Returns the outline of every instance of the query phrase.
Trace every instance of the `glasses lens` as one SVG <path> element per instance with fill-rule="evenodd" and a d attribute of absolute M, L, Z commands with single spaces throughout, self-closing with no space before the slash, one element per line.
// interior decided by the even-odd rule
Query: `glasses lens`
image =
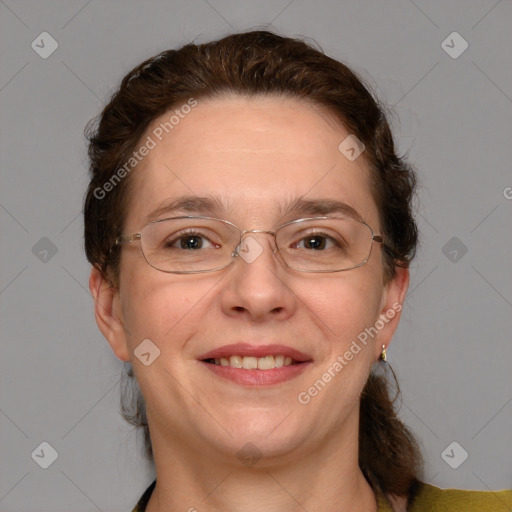
<path fill-rule="evenodd" d="M 166 272 L 184 273 L 202 272 L 225 268 L 232 260 L 232 254 L 240 240 L 240 231 L 229 223 L 216 219 L 197 217 L 187 217 L 161 220 L 149 224 L 142 230 L 141 243 L 143 254 L 149 264 L 159 270 Z M 300 271 L 327 272 L 346 270 L 359 266 L 366 262 L 370 254 L 372 242 L 372 233 L 370 227 L 358 221 L 341 218 L 322 219 L 318 218 L 295 221 L 281 227 L 276 234 L 277 246 L 287 266 Z"/>
<path fill-rule="evenodd" d="M 235 227 L 219 220 L 193 217 L 195 218 L 185 218 L 167 219 L 148 224 L 142 231 L 141 243 L 143 253 L 148 263 L 156 269 L 167 272 L 196 272 L 212 270 L 223 267 L 230 263 L 233 249 L 239 241 L 239 233 Z"/>
<path fill-rule="evenodd" d="M 277 232 L 277 245 L 287 265 L 296 270 L 325 272 L 347 270 L 359 266 L 367 261 L 370 254 L 372 242 L 372 231 L 366 224 L 353 220 L 340 218 L 303 220 L 285 225 Z"/>

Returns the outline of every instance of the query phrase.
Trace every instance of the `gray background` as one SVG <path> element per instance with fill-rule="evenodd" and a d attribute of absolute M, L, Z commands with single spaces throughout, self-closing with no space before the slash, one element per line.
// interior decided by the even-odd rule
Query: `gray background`
<path fill-rule="evenodd" d="M 258 2 L 225 0 L 157 1 L 5 1 L 0 2 L 1 63 L 1 170 L 0 219 L 2 232 L 0 290 L 2 329 L 0 385 L 0 511 L 129 511 L 154 476 L 152 467 L 142 459 L 142 439 L 119 416 L 119 382 L 122 366 L 96 327 L 88 284 L 89 267 L 83 254 L 81 204 L 87 182 L 84 126 L 100 109 L 126 72 L 145 58 L 193 40 L 203 42 L 237 30 L 270 26 L 284 35 L 312 37 L 329 54 L 346 62 L 367 78 L 394 113 L 393 124 L 401 152 L 408 151 L 419 172 L 422 183 L 418 217 L 423 243 L 411 270 L 412 282 L 402 321 L 388 355 L 404 392 L 400 415 L 421 440 L 426 458 L 425 480 L 437 486 L 486 490 L 512 487 L 512 394 L 511 377 L 512 287 L 510 226 L 512 203 L 511 142 L 512 85 L 511 46 L 512 1 L 454 1 L 399 0 L 389 1 L 267 0 Z M 49 443 L 60 455 L 48 469 L 42 469 L 30 455 L 43 442 Z M 30 46 L 46 30 L 58 43 L 58 49 L 45 60 Z M 461 50 L 463 40 L 445 38 L 456 30 L 470 46 L 456 59 L 447 53 Z M 463 458 L 463 448 L 469 457 L 454 470 Z M 460 445 L 443 452 L 454 441 Z"/>

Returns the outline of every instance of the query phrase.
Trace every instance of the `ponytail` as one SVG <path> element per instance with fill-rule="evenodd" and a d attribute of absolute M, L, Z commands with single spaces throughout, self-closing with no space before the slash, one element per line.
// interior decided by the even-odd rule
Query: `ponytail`
<path fill-rule="evenodd" d="M 423 465 L 423 459 L 419 445 L 413 434 L 401 421 L 397 416 L 394 406 L 395 401 L 400 395 L 400 389 L 394 372 L 389 364 L 383 362 L 377 364 L 392 372 L 396 387 L 395 397 L 391 399 L 389 393 L 389 382 L 387 376 L 379 370 L 372 369 L 361 396 L 360 407 L 359 438 L 359 465 L 367 481 L 376 493 L 413 498 L 420 482 L 418 477 Z"/>

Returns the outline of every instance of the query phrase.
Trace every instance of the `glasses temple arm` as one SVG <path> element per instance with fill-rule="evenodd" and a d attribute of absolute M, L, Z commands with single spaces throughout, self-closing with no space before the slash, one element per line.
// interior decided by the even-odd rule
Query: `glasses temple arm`
<path fill-rule="evenodd" d="M 138 233 L 137 234 L 127 235 L 121 235 L 116 238 L 114 245 L 119 245 L 123 243 L 130 243 L 136 240 L 140 240 L 141 239 L 141 235 L 142 234 Z"/>

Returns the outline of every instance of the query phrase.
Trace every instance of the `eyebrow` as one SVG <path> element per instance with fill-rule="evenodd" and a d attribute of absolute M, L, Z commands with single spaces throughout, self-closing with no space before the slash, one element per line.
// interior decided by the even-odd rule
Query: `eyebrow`
<path fill-rule="evenodd" d="M 363 221 L 361 214 L 351 206 L 344 202 L 332 198 L 306 199 L 299 197 L 285 204 L 278 205 L 278 213 L 282 218 L 294 215 L 317 215 L 321 216 L 338 213 L 358 221 Z M 166 216 L 183 213 L 206 214 L 219 216 L 220 213 L 227 211 L 221 199 L 215 196 L 208 196 L 202 197 L 189 195 L 187 196 L 182 196 L 166 202 L 151 212 L 145 219 L 145 223 L 149 223 Z"/>

